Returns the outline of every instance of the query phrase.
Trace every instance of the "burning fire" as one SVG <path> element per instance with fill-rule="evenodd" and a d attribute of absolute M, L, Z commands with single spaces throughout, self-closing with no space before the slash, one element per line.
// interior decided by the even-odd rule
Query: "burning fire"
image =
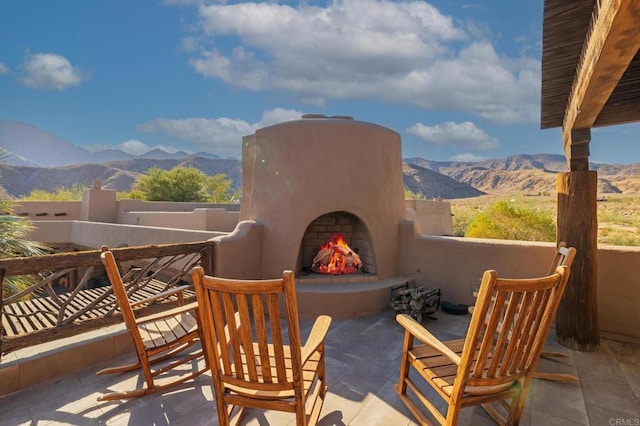
<path fill-rule="evenodd" d="M 348 274 L 353 274 L 361 272 L 362 267 L 362 263 L 358 254 L 352 250 L 344 239 L 342 234 L 332 234 L 331 240 L 322 245 L 318 253 L 314 258 L 311 267 L 312 271 L 323 274 L 331 274 L 335 275 Z"/>

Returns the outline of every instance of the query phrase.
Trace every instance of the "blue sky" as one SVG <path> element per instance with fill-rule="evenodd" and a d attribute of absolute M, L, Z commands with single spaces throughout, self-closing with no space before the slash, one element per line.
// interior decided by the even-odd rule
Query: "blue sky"
<path fill-rule="evenodd" d="M 228 2 L 181 0 L 156 1 L 78 0 L 55 1 L 10 0 L 0 3 L 0 118 L 27 122 L 88 150 L 118 148 L 137 155 L 154 147 L 240 157 L 241 137 L 267 125 L 298 118 L 303 114 L 347 115 L 394 129 L 402 135 L 403 157 L 421 157 L 436 161 L 502 158 L 513 154 L 562 153 L 560 129 L 540 130 L 540 65 L 543 0 L 398 2 L 371 0 Z M 591 161 L 626 164 L 640 161 L 637 142 L 640 126 L 634 124 L 592 130 Z"/>

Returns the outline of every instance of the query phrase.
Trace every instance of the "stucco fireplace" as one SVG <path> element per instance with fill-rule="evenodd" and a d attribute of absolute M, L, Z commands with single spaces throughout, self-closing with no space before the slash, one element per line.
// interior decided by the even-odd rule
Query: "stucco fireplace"
<path fill-rule="evenodd" d="M 240 220 L 254 220 L 264 225 L 262 270 L 265 276 L 278 276 L 283 269 L 302 270 L 301 258 L 306 261 L 310 253 L 299 253 L 308 228 L 313 222 L 336 212 L 356 219 L 359 234 L 366 234 L 368 254 L 371 258 L 369 269 L 381 279 L 397 275 L 398 265 L 398 225 L 405 218 L 403 174 L 400 137 L 396 132 L 378 125 L 357 121 L 349 117 L 328 117 L 317 115 L 306 115 L 299 120 L 287 122 L 260 129 L 253 135 L 243 138 L 243 184 Z"/>
<path fill-rule="evenodd" d="M 295 270 L 298 284 L 298 301 L 301 312 L 314 309 L 320 305 L 314 291 L 327 296 L 338 291 L 340 303 L 329 299 L 324 305 L 349 304 L 351 296 L 367 304 L 366 297 L 353 293 L 372 289 L 377 291 L 377 308 L 362 308 L 370 313 L 388 307 L 390 283 L 399 276 L 399 226 L 406 217 L 400 136 L 393 130 L 374 124 L 355 120 L 350 117 L 328 117 L 320 115 L 305 115 L 300 119 L 263 128 L 243 138 L 242 163 L 243 182 L 239 224 L 233 236 L 220 241 L 229 244 L 244 238 L 242 229 L 261 228 L 255 244 L 259 244 L 258 259 L 247 259 L 248 254 L 256 251 L 257 247 L 237 249 L 244 258 L 243 265 L 253 262 L 253 272 L 238 270 L 232 274 L 252 278 L 278 278 L 284 269 Z M 336 231 L 341 231 L 352 248 L 357 248 L 364 265 L 362 273 L 346 275 L 330 275 L 308 274 L 308 267 L 321 242 Z M 218 259 L 218 267 L 234 261 L 230 258 Z"/>

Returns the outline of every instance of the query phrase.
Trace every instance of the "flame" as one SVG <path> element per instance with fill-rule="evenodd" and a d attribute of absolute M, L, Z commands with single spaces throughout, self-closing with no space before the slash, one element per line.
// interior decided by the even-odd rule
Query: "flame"
<path fill-rule="evenodd" d="M 334 233 L 329 241 L 322 245 L 318 253 L 313 260 L 312 266 L 312 270 L 317 273 L 338 275 L 343 274 L 353 274 L 361 272 L 362 267 L 362 263 L 358 254 L 350 248 L 347 242 L 341 233 Z"/>

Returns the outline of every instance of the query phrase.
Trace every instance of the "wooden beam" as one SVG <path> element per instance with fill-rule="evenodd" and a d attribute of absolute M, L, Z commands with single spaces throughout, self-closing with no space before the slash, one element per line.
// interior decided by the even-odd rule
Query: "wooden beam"
<path fill-rule="evenodd" d="M 600 127 L 614 125 L 618 125 L 638 122 L 638 111 L 640 111 L 640 98 L 637 102 L 631 103 L 628 102 L 623 104 L 608 104 L 598 117 L 594 127 Z"/>
<path fill-rule="evenodd" d="M 564 150 L 570 163 L 571 147 L 566 145 L 572 145 L 571 132 L 576 129 L 587 129 L 593 127 L 601 111 L 640 47 L 640 14 L 640 2 L 619 0 L 603 0 L 594 12 L 594 18 L 582 54 L 565 112 L 563 123 L 563 132 Z"/>

